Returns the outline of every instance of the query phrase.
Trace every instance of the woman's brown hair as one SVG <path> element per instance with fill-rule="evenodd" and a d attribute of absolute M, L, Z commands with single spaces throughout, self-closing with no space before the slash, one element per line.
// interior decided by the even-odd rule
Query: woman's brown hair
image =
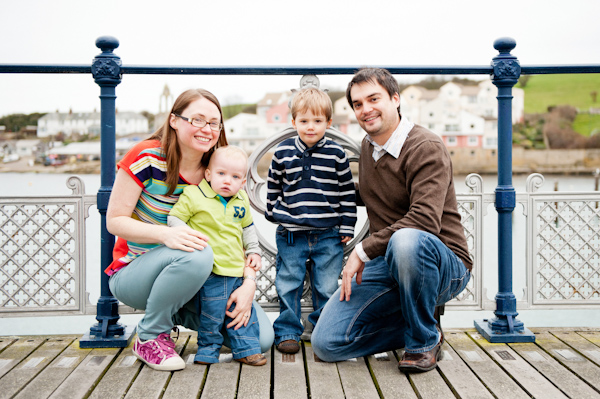
<path fill-rule="evenodd" d="M 218 99 L 209 91 L 202 89 L 191 89 L 184 92 L 177 97 L 170 112 L 163 124 L 148 140 L 159 140 L 166 160 L 166 180 L 165 182 L 168 187 L 167 195 L 171 195 L 176 189 L 179 179 L 179 165 L 181 157 L 181 153 L 176 132 L 170 125 L 170 118 L 172 113 L 181 114 L 192 102 L 201 98 L 205 98 L 217 106 L 221 117 L 221 128 L 218 140 L 214 147 L 204 154 L 201 160 L 201 166 L 207 167 L 214 149 L 228 144 L 225 133 L 222 110 Z"/>

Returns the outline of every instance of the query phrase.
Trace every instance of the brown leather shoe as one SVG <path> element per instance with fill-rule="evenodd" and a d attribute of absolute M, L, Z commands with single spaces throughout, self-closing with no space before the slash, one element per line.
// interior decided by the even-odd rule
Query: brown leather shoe
<path fill-rule="evenodd" d="M 298 342 L 294 340 L 290 339 L 291 340 L 287 340 L 280 342 L 277 346 L 277 348 L 280 352 L 285 353 L 294 354 L 300 351 L 300 346 Z"/>
<path fill-rule="evenodd" d="M 443 335 L 441 335 L 440 340 L 436 346 L 429 351 L 421 353 L 410 353 L 404 352 L 403 356 L 398 365 L 399 370 L 405 372 L 424 372 L 432 370 L 437 367 L 437 361 L 439 361 L 441 357 L 441 348 L 443 340 Z"/>
<path fill-rule="evenodd" d="M 238 359 L 234 359 L 237 361 L 251 366 L 261 366 L 266 364 L 267 360 L 265 356 L 259 353 L 260 354 L 255 354 L 242 358 Z"/>

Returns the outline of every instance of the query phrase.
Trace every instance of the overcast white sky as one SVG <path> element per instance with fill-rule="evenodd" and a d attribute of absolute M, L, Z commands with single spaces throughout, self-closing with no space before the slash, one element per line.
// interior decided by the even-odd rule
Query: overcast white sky
<path fill-rule="evenodd" d="M 188 66 L 303 65 L 339 66 L 387 65 L 407 66 L 420 65 L 488 65 L 497 52 L 493 47 L 494 40 L 508 35 L 518 41 L 514 53 L 523 65 L 552 64 L 600 64 L 600 0 L 513 0 L 495 1 L 473 0 L 298 0 L 215 0 L 211 1 L 107 0 L 93 2 L 85 0 L 0 0 L 0 64 L 90 64 L 100 50 L 95 47 L 95 39 L 104 35 L 115 36 L 121 44 L 116 51 L 124 65 L 184 65 Z M 117 107 L 121 110 L 158 112 L 160 94 L 167 83 L 175 96 L 187 88 L 202 87 L 214 92 L 223 104 L 258 101 L 265 92 L 287 90 L 298 87 L 300 76 L 282 77 L 220 76 L 125 75 L 117 90 Z M 87 112 L 99 107 L 99 89 L 90 75 L 64 75 L 0 74 L 0 114 L 62 111 Z M 350 75 L 320 76 L 322 87 L 344 89 Z M 398 76 L 401 81 L 409 78 Z"/>

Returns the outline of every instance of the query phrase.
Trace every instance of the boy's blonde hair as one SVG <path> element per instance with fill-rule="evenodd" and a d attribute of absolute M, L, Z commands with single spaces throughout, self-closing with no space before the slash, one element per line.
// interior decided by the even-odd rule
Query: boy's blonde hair
<path fill-rule="evenodd" d="M 323 91 L 316 88 L 305 88 L 296 93 L 293 97 L 291 107 L 292 119 L 296 120 L 296 117 L 299 112 L 304 113 L 309 110 L 316 115 L 324 115 L 328 121 L 331 120 L 333 112 L 333 106 L 330 97 Z"/>
<path fill-rule="evenodd" d="M 211 169 L 211 165 L 214 159 L 218 156 L 225 156 L 229 155 L 231 157 L 243 158 L 246 165 L 245 169 L 247 175 L 248 163 L 248 156 L 246 152 L 241 148 L 237 146 L 231 145 L 228 145 L 216 148 L 213 153 L 209 162 L 208 169 Z"/>

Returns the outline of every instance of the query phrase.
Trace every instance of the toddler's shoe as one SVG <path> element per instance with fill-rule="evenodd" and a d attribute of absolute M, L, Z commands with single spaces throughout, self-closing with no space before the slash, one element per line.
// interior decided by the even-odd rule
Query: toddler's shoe
<path fill-rule="evenodd" d="M 265 356 L 264 355 L 259 353 L 260 354 L 255 354 L 242 358 L 238 359 L 234 359 L 237 361 L 251 366 L 261 366 L 266 364 L 267 360 Z"/>
<path fill-rule="evenodd" d="M 295 340 L 291 339 L 290 340 L 286 340 L 281 342 L 277 345 L 277 348 L 280 352 L 285 353 L 294 354 L 300 351 L 300 347 L 299 343 Z"/>
<path fill-rule="evenodd" d="M 141 341 L 137 336 L 133 348 L 133 354 L 145 364 L 154 369 L 162 371 L 173 371 L 185 369 L 185 361 L 179 356 L 175 350 L 175 344 L 171 339 L 169 333 L 162 333 L 156 339 L 152 339 L 145 341 Z"/>

